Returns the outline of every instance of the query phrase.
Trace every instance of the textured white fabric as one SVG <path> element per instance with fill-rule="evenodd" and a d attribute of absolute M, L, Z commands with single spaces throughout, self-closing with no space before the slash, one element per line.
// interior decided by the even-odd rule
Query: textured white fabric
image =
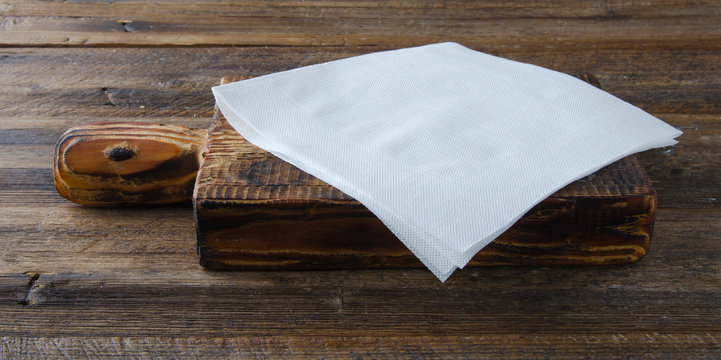
<path fill-rule="evenodd" d="M 681 132 L 643 111 L 576 78 L 550 70 L 481 53 L 451 42 L 370 54 L 291 70 L 212 88 L 218 105 L 232 126 L 249 141 L 351 195 L 375 213 L 442 282 L 457 268 L 462 268 L 472 256 L 508 228 L 538 202 L 569 183 L 627 155 L 655 147 L 673 145 Z"/>

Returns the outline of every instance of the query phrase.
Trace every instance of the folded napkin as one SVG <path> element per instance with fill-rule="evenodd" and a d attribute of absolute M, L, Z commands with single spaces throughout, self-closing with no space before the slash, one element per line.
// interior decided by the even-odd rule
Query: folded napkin
<path fill-rule="evenodd" d="M 472 256 L 502 233 L 537 203 L 569 183 L 629 154 L 657 147 L 673 145 L 681 132 L 643 111 L 574 77 L 533 65 L 521 63 L 474 51 L 452 42 L 370 54 L 285 71 L 212 88 L 219 108 L 233 127 L 250 142 L 326 182 L 358 200 L 374 213 L 443 282 L 455 269 L 464 267 Z"/>

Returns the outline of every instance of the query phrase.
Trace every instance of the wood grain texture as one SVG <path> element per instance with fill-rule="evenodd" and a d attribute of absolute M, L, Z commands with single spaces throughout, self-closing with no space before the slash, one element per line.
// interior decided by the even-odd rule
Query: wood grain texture
<path fill-rule="evenodd" d="M 214 102 L 208 88 L 217 84 L 223 74 L 235 73 L 256 76 L 321 62 L 393 48 L 388 46 L 357 46 L 327 49 L 322 47 L 168 48 L 151 49 L 103 48 L 64 49 L 60 48 L 0 48 L 0 70 L 4 75 L 0 80 L 0 116 L 22 116 L 51 117 L 57 116 L 114 117 L 212 117 Z M 569 49 L 553 51 L 523 47 L 493 51 L 476 45 L 472 48 L 519 61 L 527 62 L 566 73 L 591 73 L 598 77 L 605 90 L 655 115 L 676 114 L 690 115 L 721 114 L 721 79 L 721 49 Z M 41 73 L 46 75 L 35 79 L 27 75 Z"/>
<path fill-rule="evenodd" d="M 569 48 L 595 49 L 599 48 L 718 47 L 721 29 L 707 25 L 721 22 L 721 7 L 717 2 L 659 1 L 655 2 L 599 1 L 489 1 L 479 2 L 457 1 L 429 2 L 402 1 L 380 2 L 374 1 L 254 2 L 218 3 L 214 1 L 195 1 L 190 4 L 170 1 L 145 2 L 133 1 L 94 1 L 65 4 L 37 1 L 9 1 L 1 8 L 4 18 L 0 42 L 15 46 L 113 46 L 122 45 L 145 46 L 192 46 L 265 45 L 282 46 L 417 45 L 446 40 L 450 37 L 469 45 L 482 45 L 493 50 L 519 46 L 541 48 L 553 51 Z M 695 44 L 688 44 L 688 38 L 694 38 Z"/>
<path fill-rule="evenodd" d="M 0 359 L 77 358 L 519 358 L 648 358 L 713 359 L 721 357 L 721 241 L 721 76 L 721 44 L 718 1 L 637 1 L 329 2 L 259 2 L 83 0 L 65 1 L 0 1 L 0 280 Z M 482 51 L 568 73 L 594 73 L 608 91 L 685 131 L 673 149 L 648 151 L 638 156 L 659 196 L 653 244 L 642 262 L 615 267 L 487 267 L 461 270 L 443 285 L 423 269 L 266 272 L 210 272 L 198 266 L 190 206 L 111 209 L 87 209 L 67 202 L 54 190 L 51 170 L 53 147 L 61 133 L 72 126 L 98 121 L 153 122 L 204 128 L 211 124 L 213 101 L 209 88 L 224 74 L 241 73 L 255 76 L 329 60 L 437 40 L 456 41 Z"/>
<path fill-rule="evenodd" d="M 639 154 L 640 161 L 648 173 L 658 194 L 659 206 L 688 207 L 698 208 L 717 207 L 721 204 L 721 187 L 714 185 L 721 183 L 721 168 L 712 165 L 721 163 L 721 152 L 717 151 L 721 138 L 721 125 L 718 121 L 718 115 L 656 114 L 661 118 L 684 131 L 680 143 L 670 149 L 656 149 Z M 22 117 L 0 117 L 0 151 L 8 156 L 0 157 L 0 185 L 5 195 L 0 201 L 17 203 L 37 201 L 47 202 L 55 198 L 56 192 L 52 185 L 52 171 L 48 165 L 52 164 L 53 148 L 59 137 L 67 128 L 97 121 L 98 117 L 59 116 L 42 118 Z M 131 121 L 164 123 L 202 128 L 210 127 L 212 118 L 186 117 L 111 117 L 108 121 Z M 46 192 L 41 198 L 33 195 L 40 189 Z M 35 190 L 28 192 L 25 184 L 37 186 Z"/>
<path fill-rule="evenodd" d="M 56 190 L 67 199 L 85 205 L 128 205 L 173 203 L 188 200 L 193 195 L 200 263 L 210 269 L 288 269 L 390 267 L 422 266 L 419 262 L 372 213 L 361 204 L 325 183 L 247 142 L 218 114 L 210 132 L 169 125 L 126 123 L 98 123 L 73 127 L 62 135 L 55 149 L 53 172 Z M 645 173 L 633 155 L 563 189 L 532 209 L 515 225 L 470 261 L 469 266 L 510 265 L 580 265 L 617 264 L 635 261 L 644 256 L 648 250 L 656 207 L 656 196 Z M 593 75 L 583 74 L 578 77 L 596 86 L 601 85 Z M 231 76 L 222 78 L 221 84 L 242 80 L 247 77 Z M 200 165 L 197 188 L 193 191 L 196 171 Z"/>
<path fill-rule="evenodd" d="M 143 213 L 143 220 L 138 222 L 138 210 L 85 209 L 68 203 L 49 212 L 47 206 L 32 209 L 12 208 L 16 241 L 3 242 L 4 275 L 0 282 L 2 330 L 10 350 L 20 347 L 31 354 L 68 350 L 79 337 L 103 349 L 113 346 L 114 339 L 131 337 L 118 350 L 132 355 L 135 341 L 149 340 L 148 351 L 164 354 L 185 350 L 184 341 L 208 344 L 225 337 L 229 343 L 207 354 L 231 354 L 242 349 L 259 351 L 288 342 L 287 353 L 334 354 L 333 350 L 311 347 L 312 340 L 329 336 L 352 351 L 412 356 L 406 345 L 424 343 L 439 350 L 438 357 L 462 356 L 468 336 L 486 349 L 489 358 L 503 356 L 521 358 L 529 351 L 615 356 L 619 348 L 641 356 L 644 351 L 674 349 L 679 354 L 717 354 L 720 318 L 717 310 L 721 264 L 718 259 L 721 213 L 716 211 L 660 209 L 654 250 L 638 264 L 608 268 L 479 268 L 462 270 L 442 286 L 425 270 L 368 270 L 321 272 L 207 272 L 196 265 L 189 209 L 159 209 Z M 64 345 L 59 348 L 32 348 L 33 339 L 50 338 Z M 123 230 L 124 237 L 92 234 L 112 234 L 109 223 Z M 40 241 L 24 242 L 28 231 L 35 231 Z M 47 246 L 62 240 L 73 246 L 61 248 Z M 228 337 L 249 339 L 246 345 L 232 342 Z M 355 336 L 368 337 L 366 343 L 352 341 Z"/>
<path fill-rule="evenodd" d="M 81 262 L 38 260 L 43 252 L 70 253 L 37 243 L 20 245 L 28 256 L 7 270 L 32 268 L 36 271 L 3 275 L 0 305 L 6 349 L 24 349 L 29 355 L 64 350 L 81 352 L 80 337 L 102 349 L 115 349 L 113 342 L 123 339 L 128 343 L 117 351 L 133 353 L 136 341 L 149 340 L 147 351 L 165 354 L 188 349 L 182 344 L 199 340 L 201 349 L 225 338 L 227 345 L 218 344 L 217 354 L 232 354 L 238 351 L 283 351 L 277 347 L 286 342 L 288 354 L 336 354 L 334 350 L 311 346 L 316 341 L 333 341 L 351 351 L 407 357 L 416 353 L 409 346 L 422 343 L 439 350 L 438 357 L 464 357 L 464 344 L 476 343 L 486 349 L 481 355 L 522 358 L 529 352 L 585 356 L 616 357 L 619 349 L 641 356 L 647 351 L 663 351 L 674 348 L 671 354 L 714 356 L 719 350 L 719 263 L 716 255 L 721 249 L 713 232 L 720 231 L 721 215 L 717 210 L 704 212 L 670 209 L 659 211 L 659 233 L 654 251 L 638 264 L 608 268 L 480 268 L 463 270 L 442 286 L 425 270 L 302 272 L 204 272 L 187 265 L 195 255 L 190 251 L 178 251 L 175 244 L 194 242 L 191 234 L 158 229 L 156 234 L 167 234 L 163 240 L 143 235 L 147 223 L 137 224 L 135 213 L 128 211 L 91 223 L 101 229 L 110 219 L 130 232 L 126 247 L 118 247 L 116 239 L 97 238 L 96 244 L 74 259 Z M 56 339 L 61 348 L 33 348 L 34 340 L 50 346 L 42 338 Z M 74 227 L 43 225 L 46 234 L 57 234 Z M 149 219 L 162 219 L 169 211 L 145 215 Z M 162 251 L 146 253 L 141 247 L 151 245 Z M 685 245 L 682 237 L 692 237 L 697 241 Z M 232 338 L 248 339 L 249 343 L 234 343 Z M 114 257 L 113 266 L 98 266 Z M 26 299 L 34 299 L 24 306 L 18 304 Z M 40 274 L 31 287 L 33 274 Z M 80 208 L 69 205 L 64 211 Z M 87 213 L 78 216 L 87 222 Z M 188 328 L 201 330 L 189 334 Z"/>
<path fill-rule="evenodd" d="M 500 355 L 506 358 L 534 358 L 575 359 L 587 357 L 610 358 L 643 357 L 651 353 L 659 353 L 668 358 L 676 358 L 688 356 L 692 358 L 715 358 L 720 354 L 717 348 L 719 333 L 706 333 L 701 336 L 681 333 L 667 333 L 640 332 L 636 333 L 617 333 L 610 335 L 586 334 L 562 335 L 516 335 L 512 334 L 494 335 L 425 337 L 386 337 L 387 342 L 379 343 L 376 337 L 335 337 L 331 336 L 295 337 L 254 337 L 250 336 L 220 337 L 91 337 L 0 338 L 0 356 L 12 359 L 23 359 L 38 354 L 45 354 L 50 357 L 79 359 L 123 357 L 132 358 L 187 358 L 200 359 L 235 358 L 301 358 L 321 354 L 326 358 L 377 358 L 465 359 L 469 353 L 475 359 L 493 359 Z M 574 344 L 563 349 L 550 349 L 543 346 L 553 343 L 565 343 Z M 462 355 L 457 348 L 465 349 Z"/>
<path fill-rule="evenodd" d="M 73 127 L 61 135 L 55 148 L 53 166 L 54 183 L 59 193 L 68 200 L 85 205 L 102 206 L 156 204 L 170 204 L 190 200 L 195 184 L 195 178 L 203 156 L 201 149 L 205 146 L 207 130 L 203 129 L 194 130 L 186 127 L 161 124 L 118 122 L 114 123 L 104 122 Z"/>
<path fill-rule="evenodd" d="M 359 202 L 324 182 L 248 142 L 230 126 L 220 112 L 216 111 L 215 123 L 210 129 L 203 163 L 199 170 L 193 198 L 200 262 L 204 267 L 217 270 L 422 267 L 421 263 L 387 228 L 384 224 Z M 634 262 L 645 255 L 649 247 L 656 208 L 656 195 L 646 174 L 632 155 L 560 190 L 533 208 L 513 226 L 472 258 L 467 266 L 518 265 L 607 265 Z M 597 87 L 601 85 L 593 75 L 586 74 L 578 76 Z M 222 79 L 221 84 L 239 81 L 244 77 L 227 76 Z"/>

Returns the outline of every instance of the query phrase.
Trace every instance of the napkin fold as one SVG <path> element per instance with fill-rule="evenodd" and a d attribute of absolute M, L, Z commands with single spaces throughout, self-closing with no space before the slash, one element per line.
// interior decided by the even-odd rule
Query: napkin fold
<path fill-rule="evenodd" d="M 455 269 L 464 267 L 470 259 L 535 205 L 564 186 L 630 154 L 656 147 L 673 145 L 681 132 L 638 108 L 576 78 L 558 72 L 481 53 L 452 42 L 374 53 L 310 66 L 254 78 L 212 88 L 218 106 L 231 125 L 249 141 L 359 200 L 371 211 L 443 282 Z"/>

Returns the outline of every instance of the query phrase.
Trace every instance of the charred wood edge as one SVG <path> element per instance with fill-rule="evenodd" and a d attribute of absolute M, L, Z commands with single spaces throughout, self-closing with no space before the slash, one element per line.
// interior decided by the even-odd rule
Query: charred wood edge
<path fill-rule="evenodd" d="M 101 122 L 71 128 L 62 135 L 57 143 L 54 155 L 53 172 L 54 182 L 59 193 L 69 200 L 86 205 L 103 206 L 172 203 L 190 200 L 195 182 L 195 176 L 200 165 L 199 150 L 205 143 L 208 130 L 199 130 L 178 126 L 138 123 L 105 123 Z M 77 172 L 68 161 L 68 151 L 74 146 L 86 144 L 92 142 L 107 143 L 107 147 L 99 153 L 86 154 L 93 159 L 89 168 Z M 165 145 L 177 152 L 173 156 L 155 161 L 153 167 L 141 163 L 156 155 L 143 153 L 137 145 L 138 143 Z M 126 173 L 114 173 L 113 170 L 133 161 L 140 162 L 140 168 Z"/>
<path fill-rule="evenodd" d="M 222 270 L 306 269 L 397 267 L 413 267 L 422 266 L 410 252 L 383 252 L 373 255 L 352 254 L 355 249 L 350 248 L 334 253 L 329 249 L 311 249 L 307 252 L 289 249 L 272 251 L 263 248 L 221 247 L 208 245 L 208 240 L 224 228 L 231 230 L 244 222 L 271 221 L 279 218 L 269 215 L 259 217 L 250 210 L 244 214 L 243 209 L 256 206 L 290 207 L 303 206 L 360 206 L 353 198 L 343 199 L 240 199 L 218 197 L 218 192 L 198 194 L 201 186 L 197 186 L 194 205 L 200 262 L 206 268 Z M 551 247 L 515 240 L 514 228 L 492 243 L 471 260 L 470 266 L 507 265 L 591 265 L 622 264 L 636 261 L 646 254 L 649 246 L 656 206 L 655 195 L 647 176 L 632 155 L 619 163 L 617 171 L 632 171 L 630 177 L 621 181 L 625 185 L 631 185 L 620 190 L 621 194 L 614 194 L 619 204 L 639 195 L 644 207 L 635 214 L 629 214 L 620 222 L 597 227 L 596 231 L 609 231 L 619 240 L 593 250 L 584 250 L 569 243 L 564 247 L 561 241 Z M 210 138 L 220 142 L 224 136 L 241 139 L 222 117 L 216 106 L 214 118 L 214 127 L 209 133 Z M 204 216 L 212 217 L 213 208 L 224 212 L 226 217 L 232 217 L 236 225 L 208 224 Z M 578 74 L 578 78 L 600 88 L 599 80 L 591 74 Z M 221 79 L 221 84 L 242 80 L 246 77 L 228 76 Z M 340 216 L 344 219 L 370 217 L 374 216 L 369 213 Z M 266 153 L 264 157 L 247 161 L 259 161 L 273 156 Z M 243 238 L 236 238 L 232 242 L 243 243 Z M 401 242 L 391 235 L 387 240 Z M 249 185 L 260 188 L 263 184 L 254 183 Z M 521 220 L 528 222 L 531 217 L 527 215 Z M 565 198 L 556 194 L 556 200 Z M 362 253 L 367 253 L 369 249 L 363 249 Z M 295 184 L 303 187 L 307 184 Z"/>

